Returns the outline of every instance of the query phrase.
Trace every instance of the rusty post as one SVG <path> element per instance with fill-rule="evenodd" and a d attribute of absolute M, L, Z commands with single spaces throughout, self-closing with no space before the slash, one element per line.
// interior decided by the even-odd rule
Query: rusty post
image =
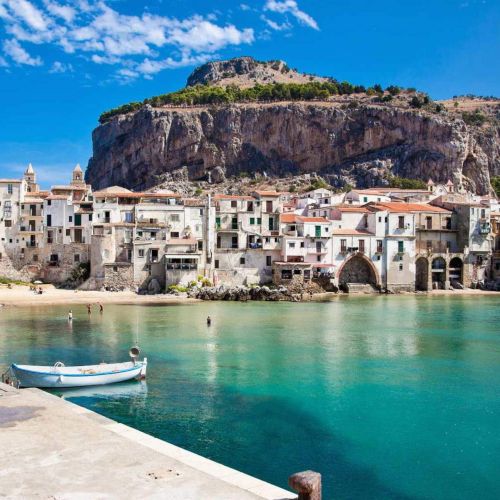
<path fill-rule="evenodd" d="M 296 473 L 289 477 L 288 483 L 291 488 L 298 493 L 298 500 L 321 500 L 322 494 L 321 489 L 321 474 L 313 471 L 306 471 L 302 472 Z"/>

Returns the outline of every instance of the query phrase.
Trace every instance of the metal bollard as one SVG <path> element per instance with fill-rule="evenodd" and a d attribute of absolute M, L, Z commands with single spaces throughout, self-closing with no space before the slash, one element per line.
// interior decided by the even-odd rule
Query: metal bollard
<path fill-rule="evenodd" d="M 321 500 L 322 495 L 321 480 L 321 474 L 313 471 L 304 471 L 302 472 L 296 473 L 290 476 L 288 482 L 289 486 L 295 491 L 298 492 L 298 500 Z"/>

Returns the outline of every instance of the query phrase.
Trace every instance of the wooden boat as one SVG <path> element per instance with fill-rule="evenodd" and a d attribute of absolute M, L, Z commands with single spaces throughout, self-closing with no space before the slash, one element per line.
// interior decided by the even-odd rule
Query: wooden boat
<path fill-rule="evenodd" d="M 12 364 L 10 368 L 20 387 L 62 388 L 77 387 L 84 387 L 110 384 L 135 379 L 141 379 L 146 377 L 147 357 L 142 362 L 136 361 L 133 357 L 133 361 L 112 364 L 102 363 L 97 365 L 75 366 L 70 366 L 66 367 L 63 363 L 59 362 L 52 366 L 22 365 Z"/>

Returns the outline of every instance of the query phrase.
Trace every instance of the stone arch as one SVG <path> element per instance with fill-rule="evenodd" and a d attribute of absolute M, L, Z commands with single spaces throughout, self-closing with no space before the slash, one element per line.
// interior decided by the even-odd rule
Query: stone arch
<path fill-rule="evenodd" d="M 376 286 L 380 286 L 380 280 L 378 272 L 372 262 L 363 254 L 355 254 L 346 260 L 342 265 L 338 273 L 338 278 L 339 284 L 343 285 L 348 283 L 369 284 Z"/>
<path fill-rule="evenodd" d="M 449 271 L 449 278 L 451 284 L 456 283 L 463 284 L 463 260 L 459 257 L 454 257 L 450 260 L 448 269 Z"/>
<path fill-rule="evenodd" d="M 422 256 L 416 260 L 416 279 L 415 286 L 416 290 L 421 291 L 428 291 L 429 275 L 429 262 L 427 258 Z"/>
<path fill-rule="evenodd" d="M 434 287 L 441 289 L 445 288 L 446 276 L 446 260 L 442 257 L 437 257 L 432 260 L 431 270 L 432 272 L 432 282 Z"/>

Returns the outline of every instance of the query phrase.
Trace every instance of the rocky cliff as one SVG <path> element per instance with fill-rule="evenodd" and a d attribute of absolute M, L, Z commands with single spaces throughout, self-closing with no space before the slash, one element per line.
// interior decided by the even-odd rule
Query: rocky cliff
<path fill-rule="evenodd" d="M 190 180 L 208 180 L 216 183 L 227 177 L 243 173 L 282 177 L 307 173 L 318 173 L 334 186 L 349 184 L 366 187 L 386 184 L 389 175 L 427 180 L 430 176 L 436 181 L 453 180 L 457 185 L 462 179 L 468 188 L 482 194 L 490 191 L 490 175 L 500 175 L 500 135 L 498 126 L 491 122 L 488 126 L 466 125 L 458 114 L 446 111 L 437 113 L 409 107 L 404 99 L 390 103 L 376 102 L 370 97 L 341 96 L 322 102 L 237 103 L 190 107 L 155 107 L 145 105 L 135 112 L 118 115 L 93 131 L 93 155 L 89 162 L 85 178 L 96 189 L 116 184 L 133 189 L 142 189 L 159 184 L 166 174 L 180 170 L 187 171 Z M 221 69 L 212 70 L 206 68 L 193 73 L 191 80 L 214 77 Z"/>

